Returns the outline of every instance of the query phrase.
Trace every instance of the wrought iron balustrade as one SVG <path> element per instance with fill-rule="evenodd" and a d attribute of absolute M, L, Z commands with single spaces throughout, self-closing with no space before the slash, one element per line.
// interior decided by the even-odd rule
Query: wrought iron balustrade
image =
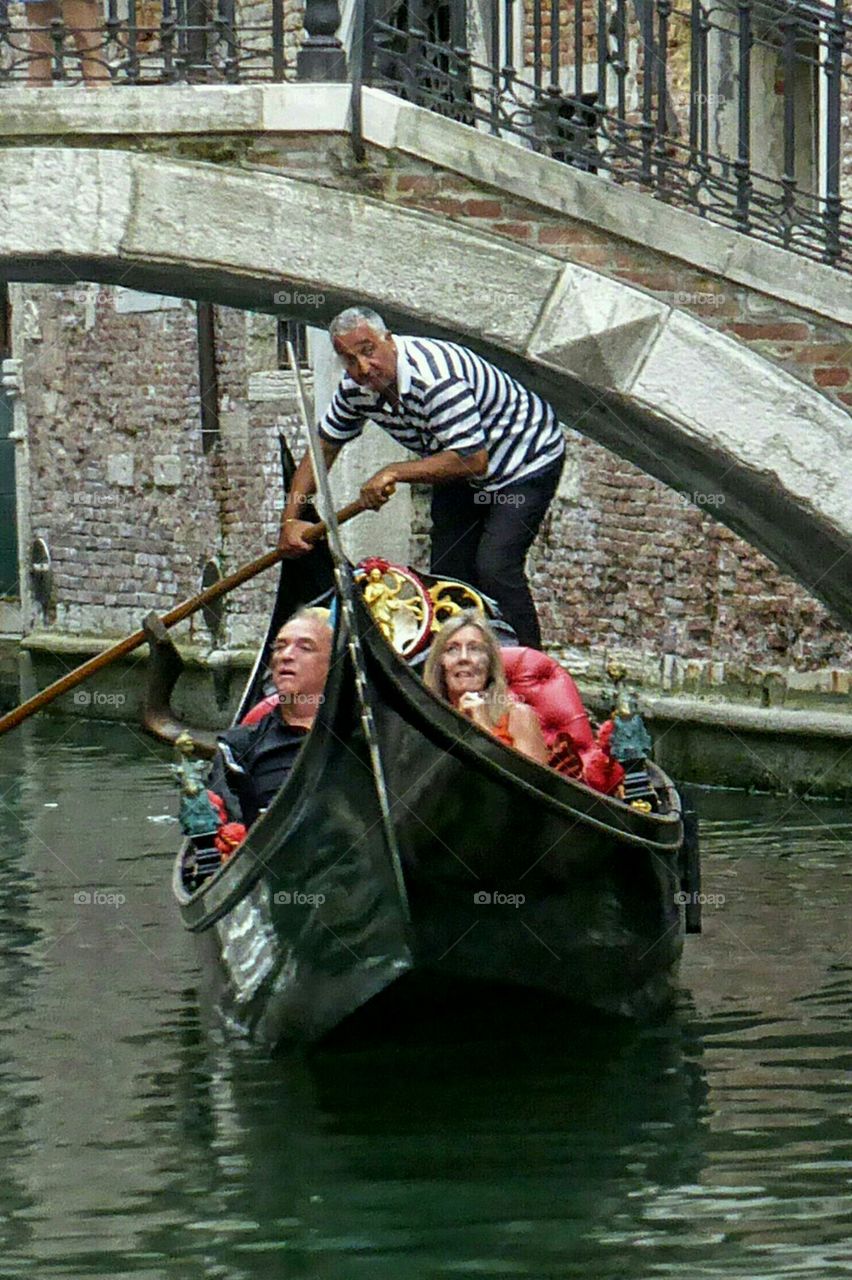
<path fill-rule="evenodd" d="M 852 109 L 852 20 L 840 0 L 820 5 L 816 0 L 579 0 L 569 4 L 555 0 L 489 0 L 479 29 L 447 39 L 447 4 L 385 0 L 366 0 L 364 80 L 418 104 L 621 184 L 649 190 L 661 200 L 813 258 L 852 270 L 852 228 L 842 204 L 841 117 Z M 852 128 L 845 134 L 848 187 L 852 189 Z"/>
<path fill-rule="evenodd" d="M 28 5 L 9 0 L 0 0 L 0 85 L 60 86 L 84 83 L 112 85 L 277 81 L 296 78 L 295 41 L 291 50 L 285 30 L 283 0 L 248 7 L 237 0 L 105 0 L 90 0 L 91 18 L 86 28 L 73 27 L 63 19 L 61 0 L 49 5 L 55 16 L 47 22 L 31 19 Z"/>
<path fill-rule="evenodd" d="M 237 83 L 297 79 L 353 80 L 353 133 L 359 135 L 360 87 L 374 85 L 441 114 L 623 185 L 647 190 L 661 200 L 847 271 L 852 269 L 852 229 L 843 199 L 852 185 L 852 17 L 842 0 L 554 0 L 359 0 L 348 71 L 336 30 L 341 19 L 337 0 L 305 0 L 305 36 L 292 30 L 292 11 L 276 0 L 91 0 L 92 28 L 83 34 L 65 25 L 55 0 L 56 17 L 40 29 L 27 22 L 27 5 L 0 0 L 0 85 L 100 83 Z"/>

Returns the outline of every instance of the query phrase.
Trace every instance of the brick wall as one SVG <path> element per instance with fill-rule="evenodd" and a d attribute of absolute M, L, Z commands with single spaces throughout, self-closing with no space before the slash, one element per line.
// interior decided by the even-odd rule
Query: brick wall
<path fill-rule="evenodd" d="M 578 433 L 570 432 L 568 465 L 577 478 L 556 501 L 529 563 L 538 599 L 543 599 L 542 619 L 549 643 L 562 648 L 632 654 L 655 668 L 667 654 L 702 665 L 706 681 L 752 686 L 762 672 L 789 666 L 801 672 L 852 663 L 852 641 L 845 631 L 833 624 L 820 604 L 761 555 L 702 510 Z M 713 662 L 724 664 L 724 671 L 712 672 Z"/>
<path fill-rule="evenodd" d="M 848 48 L 844 55 L 842 62 L 841 116 L 840 124 L 841 142 L 841 197 L 845 205 L 852 199 L 852 48 Z M 848 18 L 848 6 L 846 12 Z"/>
<path fill-rule="evenodd" d="M 74 288 L 32 287 L 18 291 L 14 318 L 23 364 L 24 391 L 30 439 L 32 532 L 48 541 L 54 568 L 53 601 L 46 624 L 77 634 L 118 634 L 135 629 L 148 609 L 165 610 L 199 590 L 202 566 L 211 557 L 227 572 L 273 546 L 281 497 L 278 430 L 300 451 L 293 397 L 286 389 L 260 400 L 249 399 L 251 375 L 274 362 L 275 326 L 271 319 L 217 308 L 221 444 L 205 455 L 201 441 L 195 313 L 189 302 L 168 310 L 118 313 L 115 290 L 85 284 Z M 275 577 L 267 574 L 242 588 L 229 602 L 227 642 L 253 645 L 269 608 Z M 182 626 L 182 632 L 205 645 L 210 641 L 199 613 Z"/>

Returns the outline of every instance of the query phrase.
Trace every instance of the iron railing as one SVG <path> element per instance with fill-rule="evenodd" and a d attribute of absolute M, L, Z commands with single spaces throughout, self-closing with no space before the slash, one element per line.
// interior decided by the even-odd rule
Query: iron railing
<path fill-rule="evenodd" d="M 852 269 L 852 235 L 842 183 L 852 190 L 852 128 L 841 126 L 852 110 L 852 19 L 843 0 L 555 0 L 489 0 L 474 9 L 462 0 L 359 0 L 349 70 L 336 31 L 341 18 L 337 0 L 305 0 L 304 31 L 294 30 L 293 9 L 278 0 L 103 0 L 92 0 L 92 28 L 73 32 L 61 19 L 61 0 L 48 27 L 28 27 L 26 7 L 0 0 L 0 85 L 99 82 L 114 84 L 353 80 L 353 135 L 359 146 L 361 85 L 375 85 L 414 103 L 614 182 L 647 190 L 663 201 L 847 271 Z"/>
<path fill-rule="evenodd" d="M 587 171 L 606 174 L 620 184 L 646 189 L 662 200 L 815 259 L 851 270 L 852 229 L 842 203 L 842 113 L 852 108 L 852 21 L 841 0 L 713 0 L 577 0 L 569 5 L 558 0 L 490 0 L 490 13 L 475 43 L 440 38 L 434 13 L 421 0 L 369 13 L 386 0 L 367 0 L 364 80 L 431 109 Z M 852 130 L 847 130 L 845 160 L 852 189 Z"/>
<path fill-rule="evenodd" d="M 120 85 L 273 81 L 296 78 L 296 61 L 284 25 L 284 0 L 272 0 L 249 10 L 237 0 L 93 0 L 88 28 L 72 28 L 63 20 L 61 0 L 51 6 L 56 15 L 45 26 L 29 21 L 26 6 L 11 0 L 0 0 L 0 85 L 28 84 L 34 87 L 79 83 Z"/>

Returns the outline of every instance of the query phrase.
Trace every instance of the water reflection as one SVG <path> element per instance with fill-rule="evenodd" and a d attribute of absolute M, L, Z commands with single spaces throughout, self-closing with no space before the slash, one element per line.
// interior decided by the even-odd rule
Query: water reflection
<path fill-rule="evenodd" d="M 635 1215 L 634 1201 L 650 1183 L 659 1189 L 697 1181 L 704 1158 L 701 1131 L 707 1093 L 698 1044 L 678 1018 L 641 1034 L 610 1028 L 541 1031 L 523 1044 L 463 1041 L 435 1050 L 360 1049 L 271 1061 L 258 1053 L 223 1047 L 206 1055 L 201 1044 L 185 1043 L 184 1071 L 174 1081 L 191 1166 L 205 1172 L 200 1194 L 207 1210 L 193 1219 L 192 1256 L 213 1256 L 227 1263 L 228 1276 L 277 1276 L 285 1253 L 288 1275 L 397 1277 L 460 1273 L 546 1275 L 580 1274 L 595 1238 Z"/>
<path fill-rule="evenodd" d="M 129 730 L 56 720 L 0 740 L 0 793 L 4 796 L 0 1097 L 2 1275 L 77 1277 L 323 1277 L 329 1280 L 425 1280 L 440 1276 L 621 1277 L 830 1277 L 848 1273 L 850 1136 L 848 1117 L 852 951 L 849 920 L 849 808 L 704 794 L 707 890 L 726 900 L 707 911 L 705 936 L 688 941 L 681 1004 L 673 1015 L 652 1027 L 583 1026 L 556 1016 L 518 1020 L 506 1006 L 498 1032 L 453 1025 L 440 1009 L 417 1036 L 387 1035 L 381 1043 L 341 1043 L 316 1055 L 275 1059 L 212 1034 L 200 1024 L 195 952 L 170 901 L 169 874 L 176 833 L 164 752 Z M 125 900 L 96 903 L 97 890 Z"/>

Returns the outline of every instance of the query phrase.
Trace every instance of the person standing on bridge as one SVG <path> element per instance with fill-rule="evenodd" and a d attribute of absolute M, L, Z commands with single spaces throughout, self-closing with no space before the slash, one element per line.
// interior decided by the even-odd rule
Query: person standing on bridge
<path fill-rule="evenodd" d="M 434 485 L 431 508 L 432 524 L 431 572 L 461 578 L 495 599 L 523 645 L 540 647 L 540 628 L 525 573 L 525 559 L 557 487 L 564 459 L 564 437 L 552 406 L 494 365 L 461 345 L 441 340 L 391 335 L 378 313 L 353 306 L 334 318 L 328 332 L 346 371 L 318 428 L 325 463 L 330 468 L 344 444 L 360 436 L 366 419 L 375 422 L 419 459 L 386 464 L 362 486 L 361 497 L 371 509 L 382 507 L 397 483 Z M 305 500 L 315 491 L 313 470 L 307 453 L 296 470 L 283 514 L 279 546 L 289 557 L 307 553 L 311 547 L 302 537 L 309 525 L 299 517 Z"/>
<path fill-rule="evenodd" d="M 30 36 L 30 49 L 28 59 L 28 84 L 33 87 L 48 86 L 53 83 L 52 68 L 56 52 L 52 23 L 61 19 L 65 24 L 67 33 L 73 34 L 82 79 L 87 86 L 109 85 L 110 73 L 105 50 L 107 36 L 103 11 L 97 0 L 25 0 L 27 25 Z"/>

